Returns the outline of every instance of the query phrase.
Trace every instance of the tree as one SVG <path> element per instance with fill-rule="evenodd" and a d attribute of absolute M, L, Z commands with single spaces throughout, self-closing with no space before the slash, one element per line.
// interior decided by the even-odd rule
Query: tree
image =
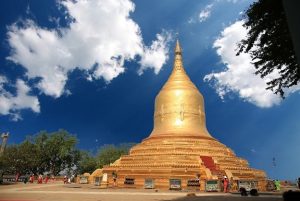
<path fill-rule="evenodd" d="M 6 174 L 14 174 L 18 172 L 21 174 L 40 174 L 49 173 L 55 175 L 59 174 L 61 171 L 70 172 L 74 172 L 74 170 L 79 173 L 92 172 L 96 169 L 100 168 L 113 162 L 118 159 L 121 155 L 128 154 L 129 149 L 133 146 L 133 143 L 125 143 L 117 146 L 113 145 L 103 145 L 98 151 L 98 155 L 94 156 L 89 152 L 85 151 L 81 151 L 76 148 L 77 140 L 76 136 L 73 135 L 64 130 L 60 130 L 55 132 L 50 133 L 43 131 L 35 135 L 29 136 L 21 143 L 17 145 L 10 145 L 5 149 L 4 154 L 0 156 L 0 173 L 4 172 Z"/>
<path fill-rule="evenodd" d="M 275 94 L 280 94 L 284 99 L 284 89 L 298 84 L 300 80 L 300 67 L 297 61 L 285 14 L 281 0 L 260 0 L 253 3 L 247 10 L 245 14 L 246 20 L 244 24 L 248 31 L 246 39 L 239 42 L 237 54 L 238 55 L 243 52 L 250 53 L 254 65 L 257 70 L 255 74 L 259 74 L 263 78 L 274 72 L 278 72 L 279 76 L 271 81 L 267 82 L 268 86 L 267 89 L 273 90 Z"/>
<path fill-rule="evenodd" d="M 37 157 L 41 159 L 40 164 L 42 172 L 47 171 L 56 176 L 60 171 L 71 168 L 76 166 L 79 160 L 80 156 L 79 152 L 75 146 L 77 143 L 77 138 L 73 135 L 64 130 L 60 130 L 49 134 L 44 131 L 35 136 L 33 136 L 32 141 L 36 144 L 39 156 Z"/>
<path fill-rule="evenodd" d="M 78 172 L 80 174 L 87 173 L 85 172 L 91 173 L 97 169 L 97 162 L 96 157 L 95 157 L 89 152 L 85 151 L 81 151 L 80 154 L 80 159 L 78 163 L 77 173 Z"/>
<path fill-rule="evenodd" d="M 112 144 L 108 145 L 101 146 L 98 152 L 97 157 L 98 167 L 101 168 L 105 165 L 109 165 L 109 164 L 114 162 L 122 156 L 128 154 L 128 153 L 130 149 L 134 144 L 135 143 L 124 143 L 117 146 Z"/>
<path fill-rule="evenodd" d="M 27 174 L 31 173 L 38 174 L 50 173 L 56 175 L 61 171 L 77 167 L 79 161 L 80 155 L 79 151 L 75 146 L 77 143 L 77 138 L 73 135 L 64 130 L 60 130 L 52 133 L 47 133 L 45 130 L 33 136 L 28 136 L 26 140 L 21 143 L 17 145 L 11 145 L 6 148 L 3 155 L 2 154 L 0 162 L 1 168 L 5 173 L 14 174 L 18 172 L 22 174 Z"/>
<path fill-rule="evenodd" d="M 18 172 L 18 173 L 22 174 L 37 173 L 37 169 L 39 161 L 38 162 L 39 159 L 35 157 L 37 152 L 36 148 L 33 144 L 26 140 L 25 141 L 18 145 L 13 145 L 9 146 L 6 148 L 2 157 L 2 167 L 3 173 L 10 174 L 14 174 Z"/>

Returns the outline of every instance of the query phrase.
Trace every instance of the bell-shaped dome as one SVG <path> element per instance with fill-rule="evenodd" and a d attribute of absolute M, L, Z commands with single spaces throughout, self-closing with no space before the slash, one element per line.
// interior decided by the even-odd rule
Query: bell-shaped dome
<path fill-rule="evenodd" d="M 202 95 L 197 88 L 192 82 L 186 73 L 183 66 L 181 49 L 178 39 L 177 41 L 175 51 L 175 57 L 173 70 L 168 80 L 156 97 L 155 101 L 154 126 L 152 133 L 149 137 L 168 136 L 188 136 L 211 137 L 207 130 L 206 125 L 204 104 L 204 100 Z"/>

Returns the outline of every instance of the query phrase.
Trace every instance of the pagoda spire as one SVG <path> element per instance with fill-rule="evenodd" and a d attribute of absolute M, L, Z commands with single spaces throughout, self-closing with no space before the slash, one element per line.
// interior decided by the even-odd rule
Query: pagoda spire
<path fill-rule="evenodd" d="M 175 49 L 175 57 L 174 61 L 173 72 L 176 71 L 184 71 L 183 63 L 182 58 L 182 50 L 178 39 L 177 38 Z"/>
<path fill-rule="evenodd" d="M 176 54 L 180 54 L 181 55 L 182 54 L 182 50 L 178 39 L 176 40 L 175 53 Z"/>

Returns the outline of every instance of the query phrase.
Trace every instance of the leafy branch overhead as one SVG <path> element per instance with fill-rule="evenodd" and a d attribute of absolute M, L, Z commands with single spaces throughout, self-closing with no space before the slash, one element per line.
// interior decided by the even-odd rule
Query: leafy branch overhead
<path fill-rule="evenodd" d="M 246 12 L 245 15 L 246 20 L 243 26 L 247 28 L 248 31 L 246 39 L 243 39 L 238 45 L 237 55 L 243 52 L 250 53 L 253 63 L 256 69 L 256 74 L 260 75 L 263 78 L 271 74 L 276 77 L 267 82 L 268 86 L 267 89 L 273 90 L 275 94 L 279 94 L 284 98 L 284 89 L 298 84 L 300 80 L 300 67 L 297 61 L 295 53 L 284 10 L 281 0 L 259 0 L 251 5 Z"/>

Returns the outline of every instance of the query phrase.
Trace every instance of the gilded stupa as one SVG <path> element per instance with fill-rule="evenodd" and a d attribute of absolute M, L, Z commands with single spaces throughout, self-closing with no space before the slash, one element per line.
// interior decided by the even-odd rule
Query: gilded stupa
<path fill-rule="evenodd" d="M 109 186 L 164 189 L 180 189 L 197 188 L 201 190 L 207 190 L 208 181 L 220 181 L 225 175 L 234 182 L 241 181 L 251 181 L 256 182 L 256 187 L 261 190 L 265 189 L 266 174 L 263 171 L 250 168 L 247 160 L 237 157 L 234 152 L 216 139 L 211 136 L 206 127 L 206 122 L 203 96 L 187 75 L 184 68 L 183 64 L 181 47 L 177 39 L 175 50 L 175 58 L 172 73 L 156 97 L 155 101 L 154 124 L 153 130 L 149 136 L 140 143 L 132 147 L 128 155 L 121 156 L 118 160 L 111 164 L 95 171 L 90 178 L 106 174 L 105 182 Z"/>

